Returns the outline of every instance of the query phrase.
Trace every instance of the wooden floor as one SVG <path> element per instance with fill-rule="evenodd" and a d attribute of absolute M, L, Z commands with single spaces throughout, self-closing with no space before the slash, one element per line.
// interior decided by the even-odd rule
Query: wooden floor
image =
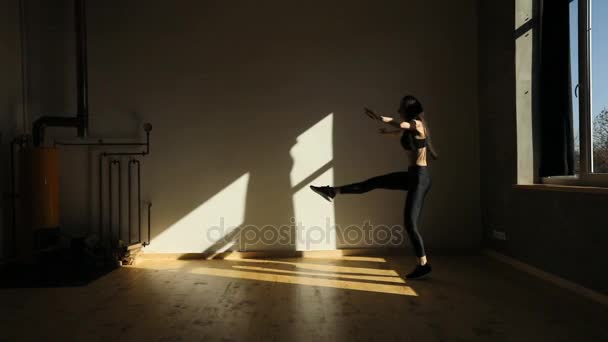
<path fill-rule="evenodd" d="M 37 289 L 0 289 L 0 341 L 118 341 L 202 341 L 207 340 L 232 341 L 448 341 L 608 341 L 608 308 L 546 283 L 484 256 L 465 257 L 434 257 L 431 261 L 435 271 L 432 278 L 419 281 L 404 281 L 404 275 L 413 265 L 414 259 L 407 257 L 373 258 L 369 257 L 309 258 L 264 260 L 146 260 L 134 266 L 121 268 L 84 287 Z"/>

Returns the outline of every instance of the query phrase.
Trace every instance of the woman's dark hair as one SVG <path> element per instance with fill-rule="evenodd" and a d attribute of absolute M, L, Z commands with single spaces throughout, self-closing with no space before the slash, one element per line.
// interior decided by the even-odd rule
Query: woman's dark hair
<path fill-rule="evenodd" d="M 419 114 L 423 113 L 423 108 L 421 103 L 415 97 L 410 95 L 405 95 L 401 101 L 399 111 L 405 118 L 408 121 L 415 119 L 419 116 Z"/>
<path fill-rule="evenodd" d="M 419 120 L 422 122 L 425 129 L 425 133 L 427 142 L 427 149 L 430 153 L 433 159 L 436 160 L 438 159 L 438 155 L 435 150 L 432 143 L 431 138 L 431 134 L 430 129 L 427 122 L 425 118 L 423 107 L 419 100 L 413 96 L 409 95 L 405 95 L 401 101 L 399 112 L 404 116 L 405 120 L 409 121 L 414 120 Z"/>

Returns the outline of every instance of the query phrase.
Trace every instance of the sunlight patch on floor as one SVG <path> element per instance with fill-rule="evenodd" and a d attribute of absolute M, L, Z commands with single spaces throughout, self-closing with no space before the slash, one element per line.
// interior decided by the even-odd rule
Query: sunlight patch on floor
<path fill-rule="evenodd" d="M 297 271 L 287 270 L 265 267 L 254 266 L 250 266 L 234 265 L 233 268 L 246 271 L 248 270 L 255 271 L 270 272 L 288 274 L 301 275 L 305 276 L 328 277 L 334 277 L 342 279 L 346 278 L 347 279 L 359 280 L 374 281 L 395 283 L 399 283 L 403 284 L 406 282 L 398 276 L 390 277 L 383 276 L 363 275 L 358 275 L 335 273 L 324 273 L 304 271 Z"/>
<path fill-rule="evenodd" d="M 332 264 L 320 264 L 300 262 L 277 260 L 255 259 L 244 259 L 238 261 L 245 263 L 263 263 L 293 266 L 297 268 L 318 271 L 322 271 L 336 273 L 351 273 L 372 275 L 385 276 L 398 276 L 398 273 L 393 270 L 387 269 L 381 269 L 347 266 L 343 266 Z"/>
<path fill-rule="evenodd" d="M 340 289 L 412 296 L 419 296 L 412 288 L 406 285 L 406 281 L 393 269 L 381 269 L 336 265 L 336 260 L 329 260 L 326 264 L 280 260 L 243 259 L 238 261 L 220 260 L 194 260 L 190 261 L 172 260 L 146 260 L 132 267 L 142 269 L 159 270 L 198 275 L 289 284 L 307 286 L 316 286 Z"/>
<path fill-rule="evenodd" d="M 340 289 L 356 290 L 381 293 L 413 296 L 417 296 L 417 293 L 409 287 L 404 285 L 393 285 L 336 279 L 316 278 L 298 275 L 292 275 L 270 274 L 266 273 L 231 269 L 198 267 L 189 271 L 190 273 L 194 274 L 252 280 L 301 285 L 329 287 Z"/>

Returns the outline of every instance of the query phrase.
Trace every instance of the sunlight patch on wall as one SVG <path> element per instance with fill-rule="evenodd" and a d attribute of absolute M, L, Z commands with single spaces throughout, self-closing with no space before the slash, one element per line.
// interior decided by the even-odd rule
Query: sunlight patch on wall
<path fill-rule="evenodd" d="M 334 250 L 336 245 L 335 218 L 335 211 L 333 203 L 329 203 L 323 199 L 317 194 L 311 191 L 308 186 L 310 184 L 333 184 L 333 169 L 329 169 L 321 175 L 310 182 L 303 187 L 293 195 L 294 211 L 295 216 L 298 227 L 296 230 L 296 250 Z"/>
<path fill-rule="evenodd" d="M 208 249 L 218 239 L 230 234 L 235 228 L 243 224 L 246 206 L 246 197 L 250 174 L 246 173 L 175 223 L 153 239 L 147 250 L 151 252 L 172 252 L 179 251 L 183 253 L 199 253 Z M 227 249 L 232 244 L 221 244 L 221 251 Z"/>
<path fill-rule="evenodd" d="M 297 137 L 297 142 L 292 148 L 290 152 L 293 159 L 293 167 L 290 173 L 291 186 L 295 186 L 333 160 L 333 113 L 331 113 Z"/>
<path fill-rule="evenodd" d="M 333 167 L 327 167 L 333 161 L 333 113 L 330 114 L 296 138 L 297 142 L 290 151 L 294 164 L 290 174 L 290 178 L 292 187 L 298 187 L 293 196 L 294 213 L 297 226 L 296 233 L 296 250 L 320 250 L 335 249 L 336 245 L 335 222 L 335 212 L 333 203 L 328 203 L 309 189 L 309 184 L 324 185 L 333 184 Z"/>

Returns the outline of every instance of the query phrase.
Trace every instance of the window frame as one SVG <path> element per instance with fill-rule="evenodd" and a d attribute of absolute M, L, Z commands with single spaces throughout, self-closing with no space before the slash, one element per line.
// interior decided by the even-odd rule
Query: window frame
<path fill-rule="evenodd" d="M 541 178 L 541 183 L 547 184 L 608 187 L 608 173 L 593 173 L 593 157 L 592 148 L 593 144 L 592 123 L 592 66 L 591 56 L 592 46 L 591 40 L 592 28 L 592 0 L 578 0 L 578 70 L 579 78 L 578 82 L 579 96 L 579 125 L 580 147 L 579 174 L 570 176 L 554 176 Z"/>

